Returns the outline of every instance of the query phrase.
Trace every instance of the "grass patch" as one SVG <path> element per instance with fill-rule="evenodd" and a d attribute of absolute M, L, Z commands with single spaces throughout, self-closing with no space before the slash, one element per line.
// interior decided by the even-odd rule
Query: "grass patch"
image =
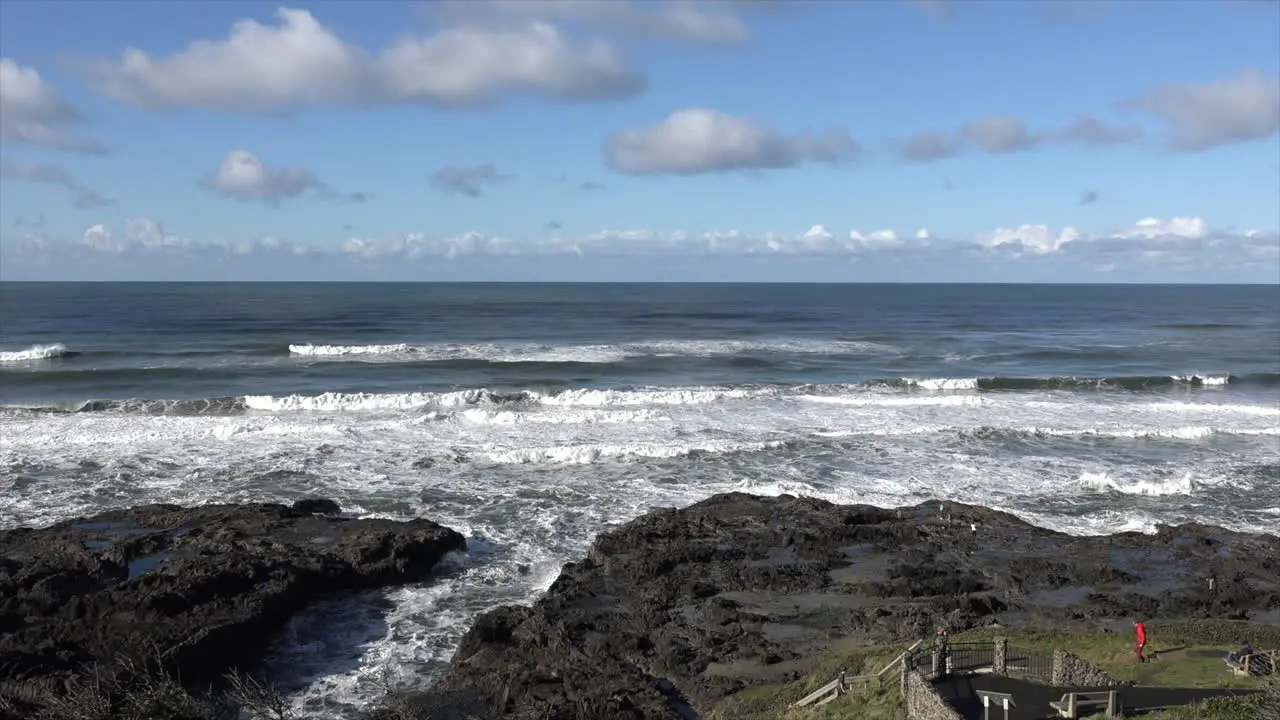
<path fill-rule="evenodd" d="M 896 686 L 897 676 L 894 672 L 886 676 L 887 687 L 856 689 L 849 695 L 820 708 L 789 709 L 790 705 L 833 680 L 842 669 L 848 677 L 879 672 L 908 646 L 896 645 L 833 652 L 822 656 L 807 676 L 791 683 L 754 686 L 724 698 L 710 711 L 709 720 L 819 720 L 895 720 L 906 716 Z"/>
<path fill-rule="evenodd" d="M 1114 678 L 1147 686 L 1237 688 L 1266 688 L 1268 678 L 1238 678 L 1229 673 L 1221 657 L 1192 657 L 1187 650 L 1211 650 L 1221 652 L 1237 649 L 1242 641 L 1249 638 L 1259 650 L 1280 647 L 1280 627 L 1222 620 L 1147 623 L 1151 651 L 1166 653 L 1161 660 L 1140 665 L 1133 660 L 1131 634 L 1099 632 L 1025 634 L 990 628 L 977 629 L 953 636 L 954 642 L 988 640 L 1004 635 L 1012 645 L 1048 655 L 1055 649 L 1064 649 L 1108 671 Z M 791 683 L 753 686 L 723 699 L 708 715 L 709 720 L 898 720 L 906 717 L 894 672 L 883 687 L 860 690 L 820 708 L 789 709 L 789 705 L 834 679 L 842 668 L 851 676 L 878 672 L 906 648 L 905 644 L 828 653 L 819 659 L 810 675 Z M 1142 716 L 1151 720 L 1280 720 L 1280 690 L 1267 695 L 1217 698 L 1195 705 Z"/>
<path fill-rule="evenodd" d="M 1266 678 L 1233 676 L 1227 669 L 1221 656 L 1193 657 L 1196 651 L 1210 651 L 1223 654 L 1238 649 L 1243 640 L 1250 639 L 1259 650 L 1280 647 L 1280 627 L 1231 621 L 1206 620 L 1148 624 L 1148 656 L 1154 654 L 1159 658 L 1149 663 L 1136 663 L 1133 653 L 1133 639 L 1130 633 L 1080 633 L 1025 635 L 1009 635 L 1009 644 L 1049 654 L 1056 648 L 1069 651 L 1105 670 L 1117 679 L 1145 686 L 1238 688 L 1257 688 L 1266 685 Z M 993 638 L 1001 633 L 986 628 L 958 635 L 956 640 L 973 640 Z"/>
<path fill-rule="evenodd" d="M 1182 707 L 1158 711 L 1142 715 L 1143 720 L 1280 720 L 1280 685 L 1272 683 L 1267 694 L 1257 695 L 1213 698 L 1202 702 Z M 1091 716 L 1088 720 L 1104 720 L 1104 715 Z"/>
<path fill-rule="evenodd" d="M 903 720 L 906 716 L 905 707 L 896 687 L 880 687 L 839 699 L 819 708 L 807 708 L 791 710 L 780 716 L 785 720 Z"/>

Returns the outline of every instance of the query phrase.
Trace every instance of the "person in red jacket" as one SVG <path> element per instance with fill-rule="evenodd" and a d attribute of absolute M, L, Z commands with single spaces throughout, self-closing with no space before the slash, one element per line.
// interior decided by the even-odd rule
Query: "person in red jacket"
<path fill-rule="evenodd" d="M 1141 663 L 1146 662 L 1144 655 L 1144 651 L 1147 641 L 1145 625 L 1141 620 L 1135 619 L 1134 624 L 1136 635 L 1135 653 L 1137 661 Z"/>

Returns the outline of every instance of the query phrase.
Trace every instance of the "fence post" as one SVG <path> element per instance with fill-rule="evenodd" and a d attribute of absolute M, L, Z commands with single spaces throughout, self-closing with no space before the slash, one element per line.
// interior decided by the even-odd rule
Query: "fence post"
<path fill-rule="evenodd" d="M 1117 691 L 1111 690 L 1108 694 L 1108 702 L 1107 706 L 1106 717 L 1113 718 L 1118 716 L 1118 698 Z"/>
<path fill-rule="evenodd" d="M 994 639 L 993 658 L 992 664 L 993 668 L 993 673 L 1000 675 L 1007 675 L 1007 661 L 1008 639 L 1005 637 L 998 637 Z"/>
<path fill-rule="evenodd" d="M 910 655 L 905 655 L 899 665 L 900 673 L 900 690 L 904 698 L 906 697 L 907 689 L 908 667 L 910 660 Z"/>

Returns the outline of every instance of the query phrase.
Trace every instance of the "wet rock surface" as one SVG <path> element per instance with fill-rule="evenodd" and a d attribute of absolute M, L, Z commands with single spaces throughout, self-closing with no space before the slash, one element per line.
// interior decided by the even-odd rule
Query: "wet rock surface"
<path fill-rule="evenodd" d="M 1280 606 L 1280 537 L 1244 535 L 1204 526 L 1161 527 L 1156 535 L 1132 533 L 1082 539 L 1034 527 L 1012 516 L 978 507 L 937 503 L 891 511 L 867 506 L 839 506 L 813 499 L 726 494 L 681 510 L 658 510 L 599 537 L 586 560 L 568 565 L 544 597 L 531 607 L 502 607 L 480 617 L 461 643 L 447 677 L 430 692 L 399 702 L 420 717 L 440 717 L 441 708 L 466 705 L 467 717 L 606 718 L 689 718 L 702 716 L 721 698 L 756 683 L 789 681 L 806 673 L 817 656 L 832 649 L 924 637 L 943 623 L 954 630 L 996 624 L 1041 631 L 1110 624 L 1126 627 L 1131 616 L 1159 619 L 1268 617 Z"/>
<path fill-rule="evenodd" d="M 342 518 L 334 501 L 315 499 L 294 504 L 214 505 L 191 508 L 152 504 L 37 529 L 22 528 L 0 532 L 0 702 L 21 715 L 38 709 L 42 698 L 87 677 L 110 682 L 123 673 L 156 666 L 189 685 L 215 679 L 228 668 L 253 660 L 287 620 L 310 601 L 335 593 L 424 580 L 447 552 L 466 548 L 462 535 L 427 520 L 398 521 Z"/>

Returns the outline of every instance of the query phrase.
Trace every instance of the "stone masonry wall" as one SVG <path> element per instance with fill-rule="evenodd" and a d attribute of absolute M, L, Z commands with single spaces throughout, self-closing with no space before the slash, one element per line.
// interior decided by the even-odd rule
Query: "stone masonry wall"
<path fill-rule="evenodd" d="M 1052 685 L 1059 687 L 1085 688 L 1100 687 L 1113 687 L 1121 684 L 1104 671 L 1074 654 L 1063 650 L 1055 650 L 1053 655 L 1052 676 Z"/>
<path fill-rule="evenodd" d="M 907 674 L 905 700 L 908 720 L 964 720 L 963 716 L 955 710 L 936 692 L 931 684 L 918 672 L 913 671 Z"/>

